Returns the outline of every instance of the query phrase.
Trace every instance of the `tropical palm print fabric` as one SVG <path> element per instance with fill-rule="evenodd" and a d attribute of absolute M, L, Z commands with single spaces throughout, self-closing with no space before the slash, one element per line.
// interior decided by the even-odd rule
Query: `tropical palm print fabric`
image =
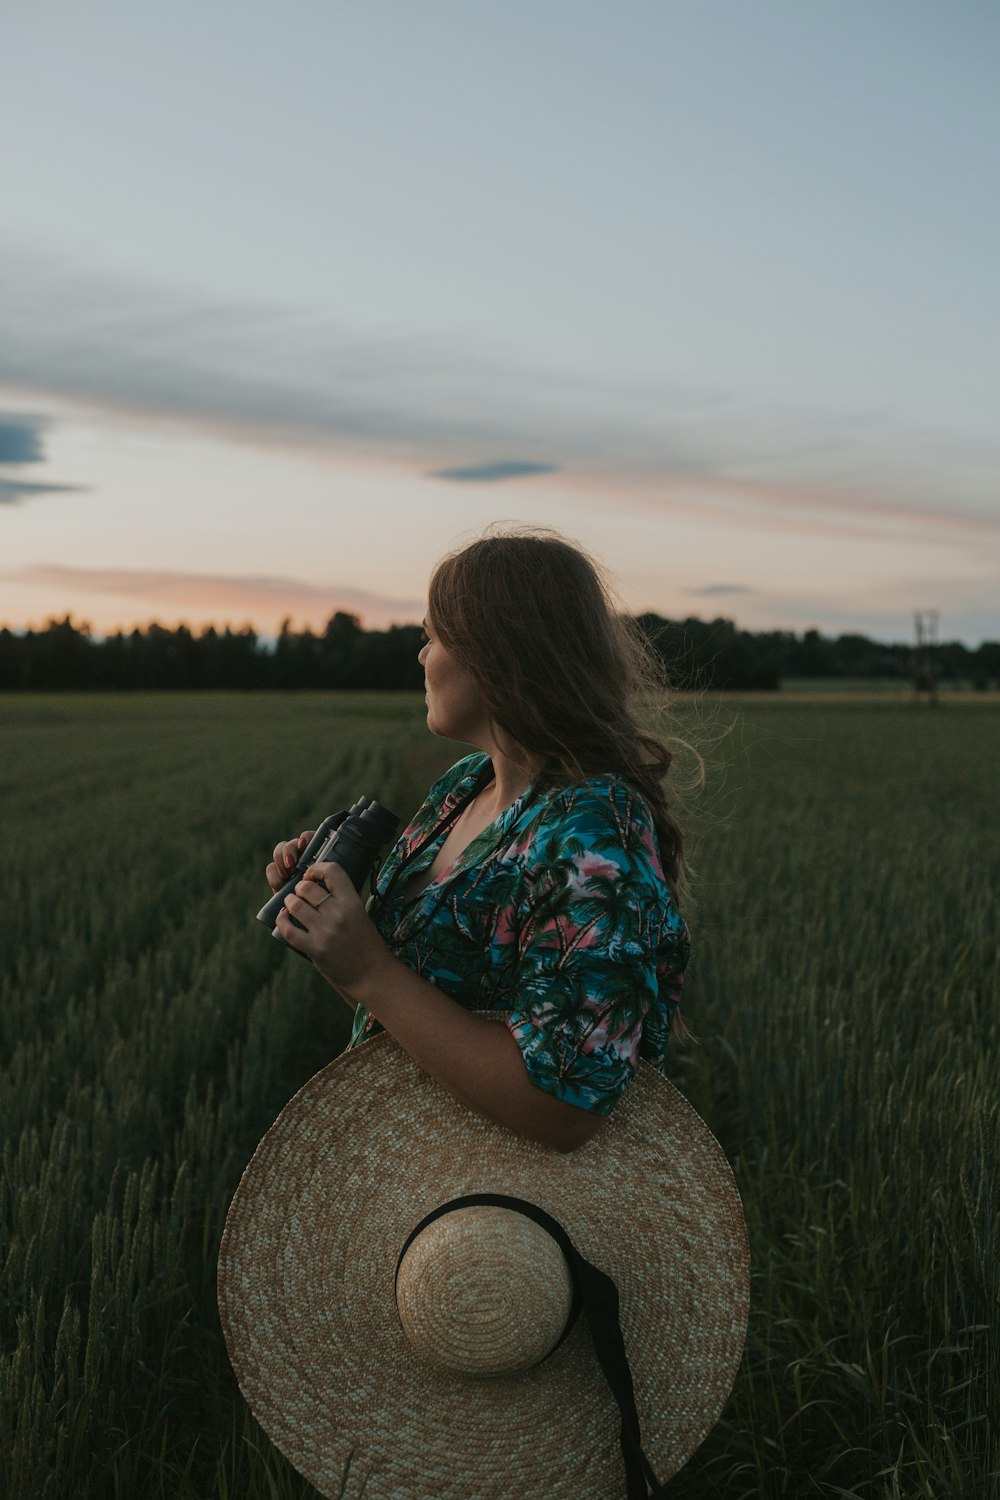
<path fill-rule="evenodd" d="M 432 863 L 458 809 L 492 776 L 489 758 L 478 753 L 459 762 L 437 782 L 379 871 L 369 910 L 390 950 L 419 975 L 471 1010 L 504 1010 L 533 1083 L 572 1104 L 605 1116 L 634 1074 L 640 1056 L 662 1069 L 688 954 L 688 933 L 664 880 L 649 810 L 640 796 L 616 775 L 597 777 L 577 786 L 536 794 L 530 787 L 437 878 L 409 903 L 403 894 L 413 877 Z M 381 1027 L 359 1007 L 350 1043 L 352 1047 Z"/>

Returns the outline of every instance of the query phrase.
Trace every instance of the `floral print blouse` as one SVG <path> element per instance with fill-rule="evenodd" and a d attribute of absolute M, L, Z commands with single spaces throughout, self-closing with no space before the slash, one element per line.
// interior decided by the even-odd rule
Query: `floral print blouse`
<path fill-rule="evenodd" d="M 460 809 L 493 775 L 488 756 L 475 753 L 458 762 L 437 783 L 380 868 L 368 910 L 390 950 L 413 971 L 471 1010 L 503 1010 L 533 1083 L 567 1102 L 605 1116 L 633 1076 L 639 1056 L 662 1068 L 689 950 L 688 933 L 663 876 L 650 811 L 638 793 L 617 775 L 596 776 L 577 786 L 535 793 L 531 787 L 464 849 L 454 863 L 409 902 L 404 887 L 431 863 Z M 381 1027 L 359 1006 L 349 1046 L 354 1046 Z"/>

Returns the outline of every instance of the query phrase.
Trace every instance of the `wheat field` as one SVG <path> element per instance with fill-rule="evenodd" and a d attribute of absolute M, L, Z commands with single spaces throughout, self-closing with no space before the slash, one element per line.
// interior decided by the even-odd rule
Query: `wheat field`
<path fill-rule="evenodd" d="M 271 845 L 366 792 L 405 815 L 459 750 L 427 735 L 416 695 L 5 696 L 2 768 L 6 900 L 2 934 L 0 1089 L 4 1150 L 0 1235 L 0 1491 L 12 1500 L 279 1500 L 313 1495 L 250 1417 L 229 1369 L 215 1307 L 215 1260 L 227 1207 L 248 1156 L 284 1102 L 346 1041 L 348 1013 L 328 988 L 253 922 Z M 698 1041 L 673 1050 L 672 1076 L 717 1133 L 734 1167 L 746 1209 L 752 1251 L 752 1308 L 746 1353 L 732 1398 L 712 1436 L 669 1489 L 681 1499 L 800 1496 L 989 1500 L 1000 1492 L 1000 1176 L 997 1098 L 1000 706 L 989 696 L 928 707 L 859 697 L 799 700 L 780 697 L 721 704 L 706 715 L 707 789 L 691 808 L 694 950 L 685 1016 Z"/>

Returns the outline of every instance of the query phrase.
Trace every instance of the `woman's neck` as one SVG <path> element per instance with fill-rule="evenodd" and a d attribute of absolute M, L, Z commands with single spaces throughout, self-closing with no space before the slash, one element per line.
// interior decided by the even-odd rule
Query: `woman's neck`
<path fill-rule="evenodd" d="M 504 752 L 491 738 L 491 743 L 481 746 L 491 758 L 494 774 L 494 781 L 487 785 L 477 800 L 482 806 L 493 809 L 494 817 L 498 815 L 513 803 L 528 787 L 537 773 L 529 758 L 522 751 L 512 755 Z"/>

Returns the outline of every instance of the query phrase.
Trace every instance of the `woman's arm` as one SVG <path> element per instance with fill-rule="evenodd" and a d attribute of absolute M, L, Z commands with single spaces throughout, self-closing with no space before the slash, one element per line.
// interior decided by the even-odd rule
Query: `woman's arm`
<path fill-rule="evenodd" d="M 422 979 L 390 954 L 346 874 L 335 864 L 315 866 L 287 902 L 275 925 L 284 940 L 313 960 L 317 969 L 351 1006 L 363 1005 L 430 1076 L 468 1107 L 550 1148 L 567 1153 L 584 1144 L 599 1127 L 602 1117 L 556 1098 L 530 1081 L 518 1043 L 505 1026 L 471 1012 Z M 287 913 L 303 925 L 304 931 L 295 928 Z"/>

